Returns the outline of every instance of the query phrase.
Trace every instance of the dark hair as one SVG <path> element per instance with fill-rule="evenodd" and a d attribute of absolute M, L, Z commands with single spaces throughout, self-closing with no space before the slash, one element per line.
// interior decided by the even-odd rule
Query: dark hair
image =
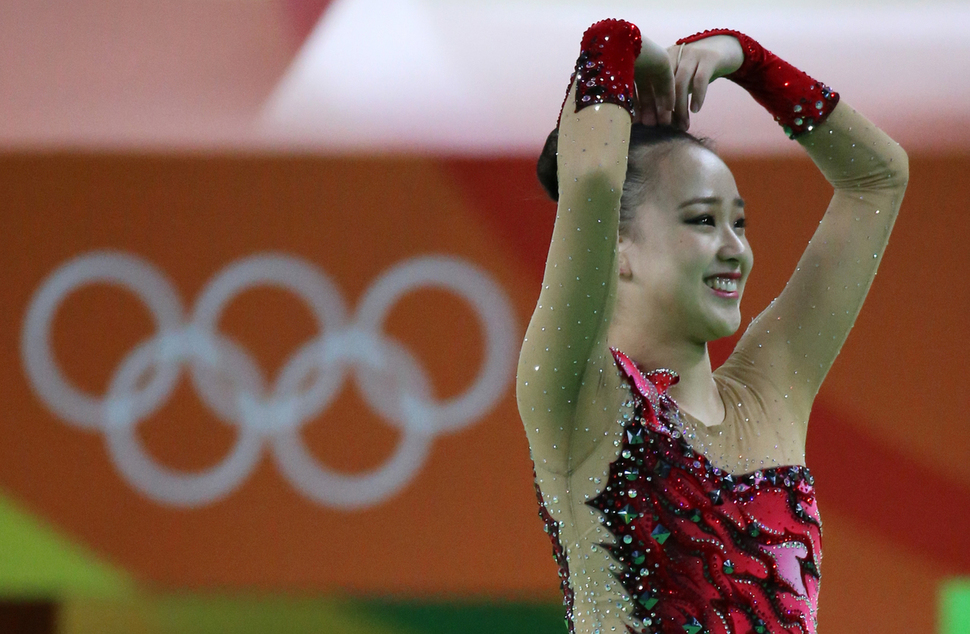
<path fill-rule="evenodd" d="M 656 184 L 659 174 L 657 167 L 666 156 L 681 143 L 691 144 L 713 151 L 708 140 L 696 137 L 684 130 L 671 126 L 648 126 L 635 122 L 631 127 L 628 164 L 620 206 L 620 232 L 628 235 L 629 226 L 635 217 L 635 211 L 642 203 L 648 190 Z M 558 172 L 557 167 L 558 127 L 549 134 L 537 163 L 537 177 L 547 193 L 554 201 L 558 201 Z"/>

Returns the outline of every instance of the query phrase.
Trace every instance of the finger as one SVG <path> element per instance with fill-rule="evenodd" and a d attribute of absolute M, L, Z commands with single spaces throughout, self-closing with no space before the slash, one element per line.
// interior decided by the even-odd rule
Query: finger
<path fill-rule="evenodd" d="M 655 110 L 654 125 L 670 125 L 672 116 L 672 111 L 673 105 L 671 101 L 670 105 L 661 102 L 667 101 L 672 99 L 672 88 L 669 93 L 662 100 L 655 95 L 654 101 L 656 108 Z"/>
<path fill-rule="evenodd" d="M 633 122 L 636 122 L 640 120 L 642 111 L 640 91 L 635 80 L 632 89 L 632 94 Z"/>
<path fill-rule="evenodd" d="M 691 95 L 690 110 L 695 113 L 699 112 L 704 102 L 714 69 L 712 64 L 701 61 L 698 65 L 691 83 Z"/>
<path fill-rule="evenodd" d="M 634 82 L 636 97 L 637 111 L 633 121 L 641 121 L 645 111 L 650 107 L 646 104 L 652 100 L 652 93 L 649 84 L 647 68 L 638 63 L 634 69 Z"/>
<path fill-rule="evenodd" d="M 661 120 L 665 125 L 675 125 L 677 116 L 675 112 L 676 102 L 676 77 L 680 60 L 682 48 L 680 45 L 675 44 L 667 48 L 667 53 L 674 76 L 673 98 L 670 103 Z"/>
<path fill-rule="evenodd" d="M 651 86 L 645 85 L 641 93 L 641 116 L 640 121 L 645 125 L 654 127 L 657 123 L 657 111 L 656 100 Z"/>
<path fill-rule="evenodd" d="M 675 79 L 675 103 L 673 119 L 676 125 L 685 130 L 689 128 L 689 114 L 688 101 L 690 89 L 690 84 L 696 69 L 696 61 L 690 59 L 682 58 Z"/>
<path fill-rule="evenodd" d="M 671 125 L 673 104 L 663 103 L 671 98 L 669 94 L 662 98 L 658 98 L 655 93 L 653 96 L 653 103 L 655 107 L 652 125 Z"/>
<path fill-rule="evenodd" d="M 674 107 L 675 99 L 675 89 L 674 72 L 673 67 L 669 64 L 663 64 L 650 77 L 650 85 L 653 91 L 658 111 L 663 110 L 671 111 Z"/>
<path fill-rule="evenodd" d="M 666 50 L 667 54 L 671 64 L 672 69 L 676 72 L 677 61 L 678 55 L 678 51 L 681 45 L 675 44 L 670 46 Z"/>

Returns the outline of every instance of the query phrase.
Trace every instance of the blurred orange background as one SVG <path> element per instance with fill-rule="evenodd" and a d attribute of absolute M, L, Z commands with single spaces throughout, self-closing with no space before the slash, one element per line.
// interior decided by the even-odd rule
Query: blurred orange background
<path fill-rule="evenodd" d="M 129 484 L 111 461 L 102 432 L 73 428 L 48 409 L 29 383 L 19 351 L 27 307 L 47 276 L 77 255 L 107 248 L 137 256 L 167 274 L 188 307 L 212 277 L 229 263 L 254 253 L 287 253 L 329 273 L 352 307 L 380 273 L 415 254 L 449 254 L 479 267 L 499 284 L 513 306 L 518 339 L 534 305 L 555 208 L 541 197 L 528 160 L 412 159 L 331 160 L 305 157 L 162 157 L 99 155 L 8 155 L 0 160 L 0 183 L 10 226 L 1 249 L 7 296 L 1 313 L 5 442 L 0 447 L 0 486 L 27 509 L 149 588 L 447 597 L 456 595 L 555 600 L 559 586 L 535 506 L 527 444 L 516 413 L 510 374 L 498 406 L 466 429 L 437 437 L 419 474 L 399 493 L 370 508 L 347 511 L 311 501 L 287 482 L 266 450 L 253 471 L 222 499 L 186 509 L 154 501 Z M 922 631 L 934 629 L 936 590 L 945 578 L 970 572 L 970 556 L 963 544 L 970 500 L 969 438 L 960 370 L 970 343 L 963 321 L 970 303 L 962 278 L 969 219 L 958 211 L 970 188 L 959 183 L 970 163 L 966 157 L 914 157 L 912 181 L 891 245 L 857 326 L 819 396 L 809 438 L 808 463 L 817 476 L 826 540 L 820 621 L 827 630 Z M 758 258 L 743 309 L 750 318 L 780 290 L 827 203 L 830 189 L 808 160 L 729 160 L 751 211 L 750 239 Z M 97 283 L 67 295 L 53 320 L 52 347 L 65 375 L 87 393 L 102 395 L 123 357 L 155 330 L 150 315 L 134 296 L 118 287 Z M 448 291 L 424 289 L 405 296 L 388 316 L 385 333 L 414 353 L 439 398 L 457 395 L 474 380 L 483 357 L 483 337 L 473 309 Z M 170 400 L 137 428 L 137 436 L 156 462 L 187 472 L 212 466 L 228 454 L 239 433 L 208 411 L 183 374 Z M 252 288 L 230 302 L 217 327 L 244 346 L 271 380 L 296 348 L 318 333 L 309 309 L 293 295 L 276 288 Z M 306 424 L 300 433 L 315 458 L 341 472 L 358 473 L 387 461 L 401 433 L 372 409 L 351 380 L 324 414 Z M 723 359 L 731 341 L 712 344 Z"/>
<path fill-rule="evenodd" d="M 183 625 L 108 626 L 101 599 L 131 603 L 147 615 L 143 597 L 296 597 L 323 608 L 312 630 L 346 634 L 464 633 L 508 605 L 552 606 L 554 630 L 522 625 L 531 634 L 561 631 L 559 581 L 536 505 L 528 447 L 515 407 L 513 375 L 516 348 L 535 305 L 555 211 L 534 179 L 534 154 L 559 105 L 582 27 L 609 12 L 656 26 L 644 32 L 659 38 L 732 22 L 834 86 L 910 151 L 911 180 L 896 228 L 865 308 L 817 399 L 806 459 L 817 479 L 825 542 L 820 632 L 970 632 L 970 470 L 965 363 L 970 354 L 968 267 L 970 172 L 966 38 L 959 28 L 965 6 L 902 2 L 877 13 L 850 3 L 805 13 L 801 4 L 702 6 L 695 13 L 623 4 L 564 7 L 542 0 L 520 6 L 387 0 L 135 3 L 89 0 L 60 8 L 17 0 L 0 8 L 0 260 L 3 294 L 0 313 L 0 631 L 187 633 Z M 403 445 L 412 471 L 357 509 L 335 501 L 335 489 L 293 477 L 294 463 L 271 449 L 287 423 L 287 402 L 266 399 L 300 347 L 341 325 L 319 322 L 305 299 L 270 283 L 246 286 L 217 317 L 214 331 L 239 345 L 263 380 L 265 392 L 241 393 L 224 372 L 216 378 L 238 409 L 265 416 L 252 461 L 216 494 L 185 504 L 162 499 L 119 464 L 109 421 L 79 426 L 58 412 L 28 369 L 27 353 L 44 343 L 27 335 L 30 311 L 55 273 L 92 254 L 113 254 L 154 270 L 180 302 L 182 327 L 219 276 L 255 256 L 277 257 L 328 277 L 355 327 L 365 298 L 384 276 L 423 257 L 446 258 L 444 269 L 469 273 L 496 293 L 485 299 L 511 348 L 496 357 L 499 373 L 481 412 L 451 429 L 407 433 L 374 404 L 384 399 L 412 408 L 395 390 L 426 378 L 437 402 L 460 396 L 474 386 L 489 357 L 482 309 L 442 286 L 420 282 L 393 303 L 378 331 L 415 365 L 353 370 L 353 358 L 380 365 L 388 351 L 347 327 L 324 367 L 343 376 L 331 403 L 296 427 L 310 458 L 337 475 L 361 479 L 391 463 Z M 746 200 L 755 265 L 742 308 L 746 323 L 780 292 L 827 205 L 832 188 L 741 90 L 718 83 L 696 121 L 700 133 L 715 136 Z M 133 351 L 159 332 L 152 313 L 132 291 L 99 281 L 65 292 L 50 321 L 50 351 L 65 379 L 92 399 L 104 396 Z M 217 415 L 196 388 L 183 356 L 207 356 L 205 339 L 185 337 L 138 384 L 177 369 L 175 389 L 132 428 L 145 455 L 166 471 L 194 475 L 216 467 L 246 438 L 246 423 Z M 364 623 L 366 615 L 334 605 L 344 600 L 460 606 L 457 626 Z M 37 602 L 59 617 L 33 629 L 8 628 L 6 616 Z M 729 355 L 734 338 L 711 344 L 716 363 Z M 508 61 L 516 55 L 532 64 L 513 73 Z M 427 439 L 427 455 L 406 444 Z M 204 630 L 245 632 L 238 625 Z"/>

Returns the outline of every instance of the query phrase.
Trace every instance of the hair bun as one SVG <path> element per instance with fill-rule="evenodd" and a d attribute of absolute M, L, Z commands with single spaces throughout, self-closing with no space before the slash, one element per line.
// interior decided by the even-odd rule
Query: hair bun
<path fill-rule="evenodd" d="M 632 153 L 642 149 L 668 145 L 672 147 L 676 143 L 686 143 L 696 145 L 714 151 L 709 139 L 696 137 L 688 132 L 670 125 L 648 126 L 638 123 L 633 123 L 630 132 L 629 147 L 631 163 L 628 163 L 627 178 L 642 183 L 656 176 L 653 164 L 639 165 Z M 548 136 L 537 162 L 536 172 L 539 182 L 553 201 L 558 202 L 559 197 L 558 174 L 558 128 L 555 128 Z M 664 155 L 653 155 L 654 163 Z"/>
<path fill-rule="evenodd" d="M 537 162 L 537 176 L 540 183 L 553 201 L 558 202 L 559 195 L 558 186 L 558 166 L 557 162 L 558 144 L 558 128 L 552 130 L 548 136 Z"/>

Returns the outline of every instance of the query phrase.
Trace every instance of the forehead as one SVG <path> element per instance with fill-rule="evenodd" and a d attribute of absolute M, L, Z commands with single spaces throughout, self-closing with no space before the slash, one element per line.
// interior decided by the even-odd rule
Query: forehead
<path fill-rule="evenodd" d="M 674 151 L 670 152 L 660 166 L 661 195 L 665 198 L 664 202 L 675 207 L 682 202 L 697 198 L 716 197 L 731 201 L 739 197 L 737 187 L 732 173 L 725 163 L 713 152 L 697 145 L 680 144 Z"/>

